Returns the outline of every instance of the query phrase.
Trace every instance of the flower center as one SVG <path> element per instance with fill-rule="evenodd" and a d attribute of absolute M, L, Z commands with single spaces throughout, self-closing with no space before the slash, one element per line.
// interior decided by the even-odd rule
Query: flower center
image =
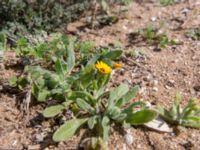
<path fill-rule="evenodd" d="M 105 72 L 105 69 L 104 68 L 100 68 L 100 71 Z"/>

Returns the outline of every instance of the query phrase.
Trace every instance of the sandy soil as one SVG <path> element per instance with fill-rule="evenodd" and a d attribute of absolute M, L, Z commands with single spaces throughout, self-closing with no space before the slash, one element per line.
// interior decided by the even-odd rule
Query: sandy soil
<path fill-rule="evenodd" d="M 200 89 L 196 88 L 200 86 L 200 41 L 196 41 L 185 37 L 184 33 L 189 29 L 192 29 L 200 26 L 200 0 L 189 0 L 170 6 L 162 7 L 155 3 L 149 1 L 145 1 L 140 3 L 134 2 L 130 5 L 129 10 L 125 18 L 120 19 L 117 23 L 110 26 L 106 26 L 100 29 L 94 29 L 84 28 L 75 30 L 75 34 L 83 40 L 94 40 L 97 46 L 103 46 L 112 45 L 117 42 L 121 44 L 125 52 L 132 50 L 136 50 L 144 53 L 136 57 L 132 56 L 126 57 L 121 60 L 125 67 L 121 70 L 117 71 L 112 80 L 113 85 L 122 82 L 126 82 L 132 85 L 138 84 L 142 87 L 139 95 L 144 101 L 148 101 L 152 104 L 160 105 L 168 107 L 173 102 L 173 98 L 177 92 L 181 92 L 184 98 L 183 103 L 184 106 L 190 97 L 200 97 Z M 6 65 L 5 69 L 0 69 L 0 149 L 60 149 L 80 149 L 79 145 L 88 134 L 86 130 L 81 130 L 79 134 L 68 141 L 57 144 L 52 142 L 51 137 L 53 131 L 57 128 L 55 120 L 46 120 L 40 115 L 43 109 L 43 105 L 31 104 L 29 111 L 29 115 L 21 110 L 24 106 L 23 101 L 26 93 L 22 93 L 8 86 L 7 80 L 15 74 L 20 74 L 21 68 L 13 66 L 14 56 L 8 53 L 6 56 L 9 61 Z M 141 127 L 129 129 L 129 133 L 133 136 L 133 143 L 129 145 L 127 144 L 123 134 L 113 129 L 109 145 L 110 149 L 121 150 L 149 150 L 153 149 L 158 150 L 164 149 L 173 150 L 187 150 L 191 149 L 195 150 L 200 149 L 200 130 L 190 128 L 184 129 L 178 134 L 160 133 Z M 180 44 L 162 49 L 161 51 L 156 51 L 154 46 L 148 44 L 144 41 L 136 41 L 137 39 L 131 38 L 131 34 L 139 29 L 146 27 L 148 23 L 152 22 L 153 24 L 158 25 L 162 21 L 166 22 L 162 30 L 172 39 L 178 40 Z M 81 22 L 74 22 L 68 26 L 75 26 Z"/>

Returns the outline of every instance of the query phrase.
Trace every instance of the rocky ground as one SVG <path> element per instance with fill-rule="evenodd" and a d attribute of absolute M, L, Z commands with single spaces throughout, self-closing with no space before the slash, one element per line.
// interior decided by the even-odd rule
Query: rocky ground
<path fill-rule="evenodd" d="M 72 32 L 83 40 L 91 40 L 95 42 L 97 46 L 109 46 L 118 43 L 124 49 L 125 53 L 129 53 L 134 50 L 140 53 L 126 57 L 122 57 L 121 62 L 125 65 L 122 69 L 117 71 L 112 78 L 112 83 L 117 84 L 125 81 L 131 85 L 139 84 L 141 87 L 139 98 L 149 102 L 153 105 L 161 105 L 167 107 L 172 104 L 174 96 L 178 92 L 182 93 L 183 97 L 183 105 L 185 105 L 190 97 L 200 97 L 200 41 L 191 39 L 185 36 L 185 32 L 195 28 L 200 27 L 200 0 L 189 0 L 169 6 L 163 7 L 154 2 L 149 1 L 139 2 L 135 1 L 129 7 L 127 14 L 123 17 L 115 24 L 98 29 L 82 28 L 77 28 Z M 21 72 L 20 66 L 16 67 L 14 63 L 16 60 L 14 54 L 7 52 L 6 57 L 7 60 L 5 69 L 0 69 L 0 149 L 80 149 L 80 145 L 89 134 L 87 130 L 82 130 L 74 137 L 71 140 L 57 144 L 52 142 L 51 136 L 56 127 L 55 125 L 55 120 L 46 120 L 40 115 L 43 109 L 43 105 L 38 105 L 33 103 L 29 109 L 29 114 L 24 113 L 24 108 L 23 101 L 26 93 L 21 93 L 15 89 L 10 88 L 6 81 L 12 76 Z M 113 129 L 109 145 L 110 149 L 137 150 L 149 150 L 153 149 L 158 150 L 165 149 L 172 150 L 193 149 L 195 150 L 200 149 L 200 130 L 191 128 L 183 128 L 179 134 L 173 133 L 161 133 L 153 131 L 143 127 L 138 127 L 127 130 L 128 135 L 117 129 Z M 153 45 L 149 45 L 144 41 L 138 41 L 137 37 L 130 36 L 139 29 L 145 28 L 150 22 L 158 26 L 160 22 L 164 22 L 164 26 L 160 32 L 166 32 L 170 39 L 176 39 L 179 44 L 159 50 Z M 78 21 L 71 24 L 66 27 L 66 32 L 71 33 L 70 27 L 77 27 L 79 24 L 84 25 L 84 23 Z"/>

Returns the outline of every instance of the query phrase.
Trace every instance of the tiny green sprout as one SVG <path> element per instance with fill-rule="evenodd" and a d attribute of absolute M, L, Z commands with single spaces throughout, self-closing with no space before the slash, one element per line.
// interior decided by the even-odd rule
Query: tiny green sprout
<path fill-rule="evenodd" d="M 145 55 L 144 51 L 140 49 L 130 49 L 129 51 L 128 49 L 126 53 L 125 51 L 125 55 L 128 57 L 134 57 L 135 58 Z"/>
<path fill-rule="evenodd" d="M 159 107 L 159 112 L 162 118 L 166 120 L 168 122 L 174 125 L 179 125 L 189 127 L 199 128 L 200 126 L 200 108 L 197 104 L 197 99 L 193 98 L 190 99 L 188 103 L 185 107 L 186 108 L 181 108 L 181 107 L 180 103 L 182 98 L 181 98 L 180 94 L 177 94 L 175 99 L 174 103 L 170 109 L 168 109 L 168 110 L 162 107 Z"/>
<path fill-rule="evenodd" d="M 197 29 L 192 29 L 187 31 L 185 34 L 185 36 L 194 40 L 200 40 L 200 28 L 195 28 Z"/>
<path fill-rule="evenodd" d="M 175 3 L 175 0 L 159 0 L 161 5 L 165 6 L 172 5 Z"/>
<path fill-rule="evenodd" d="M 9 81 L 8 80 L 10 86 L 13 87 L 17 87 L 22 90 L 25 88 L 28 83 L 28 80 L 24 77 L 18 77 L 14 76 L 10 78 Z"/>
<path fill-rule="evenodd" d="M 164 48 L 171 45 L 175 45 L 176 44 L 175 40 L 170 40 L 166 34 L 164 33 L 159 33 L 160 28 L 164 25 L 163 24 L 161 21 L 160 26 L 159 28 L 156 28 L 151 24 L 148 25 L 147 28 L 140 30 L 139 33 L 143 38 L 145 41 L 146 39 L 148 43 L 156 46 L 160 48 Z"/>

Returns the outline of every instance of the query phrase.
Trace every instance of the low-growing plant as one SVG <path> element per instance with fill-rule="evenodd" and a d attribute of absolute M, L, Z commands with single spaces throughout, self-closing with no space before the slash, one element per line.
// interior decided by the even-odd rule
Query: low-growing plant
<path fill-rule="evenodd" d="M 88 0 L 75 0 L 61 1 L 53 0 L 49 1 L 45 0 L 30 0 L 32 1 L 26 0 L 5 0 L 0 2 L 0 30 L 5 32 L 10 40 L 15 43 L 18 38 L 23 37 L 27 38 L 30 35 L 36 35 L 43 31 L 50 33 L 51 32 L 59 31 L 64 29 L 65 24 L 69 23 L 80 18 L 85 10 L 93 10 L 93 3 L 99 4 L 101 5 L 100 12 L 101 14 L 105 12 L 108 14 L 110 10 L 109 8 L 115 4 L 128 4 L 129 0 L 98 0 L 94 1 Z M 96 10 L 96 6 L 95 7 Z"/>
<path fill-rule="evenodd" d="M 130 57 L 138 58 L 139 57 L 145 55 L 144 51 L 139 49 L 130 49 L 125 52 L 125 56 Z"/>
<path fill-rule="evenodd" d="M 121 50 L 111 50 L 103 48 L 97 49 L 98 52 L 94 51 L 95 47 L 91 42 L 83 42 L 79 43 L 75 38 L 60 35 L 58 36 L 53 36 L 50 41 L 46 41 L 36 44 L 36 46 L 29 44 L 25 39 L 21 39 L 18 41 L 16 51 L 19 56 L 26 59 L 28 63 L 24 63 L 25 67 L 24 72 L 20 77 L 13 77 L 10 81 L 11 86 L 16 86 L 22 90 L 28 86 L 32 94 L 38 102 L 45 102 L 49 100 L 57 100 L 56 105 L 51 106 L 47 106 L 43 112 L 44 117 L 48 118 L 55 117 L 60 114 L 66 109 L 70 109 L 73 114 L 70 120 L 68 120 L 60 127 L 56 131 L 53 136 L 53 140 L 57 142 L 71 138 L 82 125 L 87 125 L 88 128 L 94 131 L 95 135 L 93 139 L 97 142 L 95 146 L 103 144 L 106 148 L 109 137 L 109 132 L 112 124 L 127 125 L 139 125 L 150 121 L 157 116 L 157 112 L 146 107 L 144 103 L 140 101 L 136 102 L 131 101 L 136 95 L 139 88 L 137 85 L 129 90 L 128 85 L 124 84 L 110 90 L 108 84 L 112 74 L 112 70 L 123 66 L 122 65 L 114 62 L 121 56 L 122 52 Z"/>
<path fill-rule="evenodd" d="M 9 38 L 14 36 L 14 39 L 25 36 L 26 35 L 31 33 L 35 33 L 37 31 L 44 30 L 48 32 L 50 32 L 54 31 L 58 28 L 62 28 L 62 25 L 72 21 L 72 20 L 77 19 L 78 19 L 81 13 L 79 12 L 82 12 L 90 7 L 91 3 L 91 1 L 87 0 L 81 1 L 83 0 L 70 1 L 72 0 L 66 1 L 61 1 L 53 0 L 49 1 L 43 0 L 31 0 L 33 1 L 25 0 L 19 0 L 15 1 L 11 0 L 8 0 L 4 1 L 0 1 L 1 8 L 0 9 L 0 30 L 4 30 L 8 34 Z"/>
<path fill-rule="evenodd" d="M 26 63 L 24 65 L 26 66 L 24 71 L 24 75 L 18 78 L 15 77 L 10 80 L 10 84 L 13 86 L 24 87 L 24 83 L 30 84 L 32 86 L 32 92 L 35 97 L 40 101 L 45 101 L 50 98 L 55 98 L 55 95 L 61 99 L 65 95 L 63 91 L 68 92 L 67 88 L 68 89 L 79 90 L 87 88 L 89 90 L 90 86 L 94 84 L 92 79 L 100 78 L 97 81 L 110 76 L 105 76 L 102 78 L 96 75 L 94 64 L 98 61 L 104 61 L 110 64 L 110 67 L 113 63 L 113 60 L 117 59 L 122 54 L 122 50 L 114 50 L 110 51 L 105 49 L 99 50 L 100 53 L 94 52 L 94 45 L 88 42 L 81 42 L 75 41 L 75 38 L 69 38 L 66 36 L 54 35 L 52 40 L 41 43 L 35 46 L 29 45 L 25 39 L 21 39 L 18 41 L 18 45 L 15 50 L 18 55 L 21 56 Z M 96 82 L 97 86 L 103 86 Z M 26 82 L 20 82 L 23 81 L 28 81 Z"/>
<path fill-rule="evenodd" d="M 173 40 L 170 40 L 166 34 L 164 33 L 162 33 L 162 34 L 158 32 L 160 30 L 155 28 L 155 27 L 152 26 L 154 25 L 148 25 L 147 28 L 140 30 L 139 33 L 141 36 L 151 44 L 153 44 L 159 47 L 160 48 L 164 48 L 170 45 L 174 45 L 177 43 Z"/>
<path fill-rule="evenodd" d="M 159 107 L 159 112 L 162 118 L 168 122 L 174 125 L 180 125 L 188 127 L 192 127 L 199 128 L 200 126 L 200 108 L 197 104 L 197 99 L 193 98 L 190 99 L 187 105 L 183 108 L 182 109 L 180 104 L 182 99 L 180 95 L 178 94 L 177 93 L 174 103 L 170 109 L 166 109 L 162 107 Z"/>
<path fill-rule="evenodd" d="M 103 139 L 105 145 L 109 139 L 109 132 L 112 124 L 121 124 L 140 125 L 150 121 L 157 117 L 157 112 L 153 110 L 146 108 L 144 102 L 137 102 L 131 103 L 131 100 L 135 97 L 138 90 L 138 85 L 129 90 L 128 86 L 126 84 L 122 84 L 116 88 L 109 91 L 105 91 L 105 87 L 98 90 L 98 91 L 91 93 L 85 93 L 83 92 L 81 96 L 78 92 L 72 92 L 71 96 L 68 97 L 79 107 L 79 111 L 84 115 L 75 117 L 70 120 L 66 121 L 61 127 L 57 129 L 53 136 L 53 140 L 58 142 L 59 141 L 67 140 L 73 136 L 80 126 L 87 125 L 89 129 L 93 130 L 96 135 L 95 136 Z M 52 111 L 47 108 L 44 112 L 44 117 L 48 111 L 48 114 Z M 140 109 L 136 111 L 136 106 L 140 106 Z"/>
<path fill-rule="evenodd" d="M 197 29 L 192 29 L 187 31 L 185 34 L 185 36 L 194 40 L 200 40 L 200 28 L 195 28 Z"/>
<path fill-rule="evenodd" d="M 59 34 L 51 34 L 48 38 L 50 39 L 46 40 L 41 40 L 34 44 L 29 43 L 29 41 L 28 40 L 24 38 L 20 38 L 17 42 L 17 46 L 14 50 L 18 56 L 25 58 L 29 63 L 34 64 L 32 65 L 38 64 L 42 66 L 46 66 L 46 68 L 50 67 L 53 63 L 54 65 L 57 60 L 57 58 L 62 59 L 64 60 L 62 61 L 68 61 L 71 59 L 75 60 L 74 52 L 76 39 L 73 37 L 69 37 L 65 35 Z"/>
<path fill-rule="evenodd" d="M 175 2 L 175 0 L 159 0 L 160 4 L 164 6 L 173 5 Z"/>

